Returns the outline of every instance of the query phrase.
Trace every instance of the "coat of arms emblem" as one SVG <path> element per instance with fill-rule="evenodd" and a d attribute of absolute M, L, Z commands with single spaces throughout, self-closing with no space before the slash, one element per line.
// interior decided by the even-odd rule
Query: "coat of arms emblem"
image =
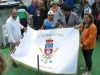
<path fill-rule="evenodd" d="M 42 56 L 43 58 L 41 61 L 47 64 L 48 63 L 52 63 L 51 57 L 52 58 L 54 53 L 59 49 L 57 48 L 54 52 L 53 49 L 53 41 L 55 40 L 48 38 L 50 39 L 47 39 L 45 44 L 44 51 L 44 53 L 41 48 L 39 48 L 40 50 L 43 54 Z"/>
<path fill-rule="evenodd" d="M 47 39 L 49 40 L 46 40 L 44 51 L 44 52 L 46 55 L 50 55 L 53 51 L 53 40 L 51 39 Z"/>

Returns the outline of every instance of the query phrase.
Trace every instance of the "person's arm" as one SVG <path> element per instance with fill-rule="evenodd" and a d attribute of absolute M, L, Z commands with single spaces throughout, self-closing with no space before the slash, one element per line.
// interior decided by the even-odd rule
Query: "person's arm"
<path fill-rule="evenodd" d="M 11 28 L 13 28 L 9 22 L 6 22 L 6 30 L 7 28 L 9 42 L 14 43 L 15 46 L 18 46 L 18 42 L 16 42 L 13 36 L 12 31 L 13 29 Z M 16 32 L 15 33 L 16 35 Z"/>
<path fill-rule="evenodd" d="M 27 8 L 27 11 L 30 15 L 30 4 Z"/>
<path fill-rule="evenodd" d="M 87 46 L 92 43 L 95 39 L 97 32 L 97 31 L 96 27 L 91 25 L 89 29 L 89 36 L 86 41 L 82 43 L 84 45 L 82 46 Z"/>
<path fill-rule="evenodd" d="M 79 29 L 81 31 L 83 27 L 83 24 L 85 23 L 83 23 L 79 25 L 75 25 L 74 28 L 75 29 Z"/>
<path fill-rule="evenodd" d="M 24 28 L 20 23 L 20 29 L 23 29 Z"/>
<path fill-rule="evenodd" d="M 27 18 L 27 23 L 29 23 L 29 16 L 28 12 L 26 12 Z"/>
<path fill-rule="evenodd" d="M 25 31 L 26 33 L 28 28 L 27 27 L 23 27 L 20 23 L 20 27 L 23 31 L 24 29 L 24 33 Z"/>
<path fill-rule="evenodd" d="M 56 28 L 60 28 L 60 22 L 58 21 L 56 21 Z"/>
<path fill-rule="evenodd" d="M 79 29 L 80 28 L 82 24 L 81 25 L 80 20 L 77 14 L 75 18 L 76 25 L 74 27 L 75 29 Z"/>
<path fill-rule="evenodd" d="M 20 29 L 23 29 L 25 33 L 27 31 L 27 27 L 24 27 L 24 26 L 20 24 Z M 19 23 L 20 23 L 19 17 L 18 19 Z"/>
<path fill-rule="evenodd" d="M 42 27 L 41 28 L 41 29 L 45 29 L 45 21 L 44 19 Z"/>
<path fill-rule="evenodd" d="M 81 24 L 79 25 L 75 25 L 74 28 L 76 29 L 80 29 L 81 28 Z"/>
<path fill-rule="evenodd" d="M 33 26 L 32 26 L 35 30 L 36 28 L 36 15 L 37 14 L 33 15 Z"/>
<path fill-rule="evenodd" d="M 11 24 L 8 22 L 6 22 L 6 30 L 7 28 L 9 42 L 15 43 L 16 42 L 12 34 L 12 29 L 13 31 Z"/>
<path fill-rule="evenodd" d="M 75 17 L 75 21 L 76 25 L 80 25 L 81 22 L 78 15 L 76 13 Z"/>
<path fill-rule="evenodd" d="M 24 32 L 27 32 L 28 27 L 27 29 L 27 27 L 23 27 L 20 23 L 20 28 L 24 30 Z"/>
<path fill-rule="evenodd" d="M 21 25 L 19 18 L 20 17 L 16 17 L 18 18 L 18 21 L 20 25 L 20 29 L 23 29 L 24 27 L 25 26 Z"/>
<path fill-rule="evenodd" d="M 59 23 L 60 21 L 60 28 L 64 27 L 63 26 L 62 17 L 62 13 L 61 16 Z"/>

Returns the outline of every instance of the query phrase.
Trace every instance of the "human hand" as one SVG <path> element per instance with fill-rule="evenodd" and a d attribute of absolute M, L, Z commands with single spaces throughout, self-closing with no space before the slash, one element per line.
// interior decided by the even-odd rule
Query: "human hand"
<path fill-rule="evenodd" d="M 76 25 L 75 24 L 74 29 L 78 29 L 79 27 L 80 26 Z"/>
<path fill-rule="evenodd" d="M 83 44 L 79 44 L 79 47 L 82 48 L 83 46 Z"/>
<path fill-rule="evenodd" d="M 24 32 L 27 32 L 27 29 L 29 28 L 25 27 L 24 30 Z"/>
<path fill-rule="evenodd" d="M 16 42 L 13 44 L 16 46 L 18 46 L 18 43 Z"/>

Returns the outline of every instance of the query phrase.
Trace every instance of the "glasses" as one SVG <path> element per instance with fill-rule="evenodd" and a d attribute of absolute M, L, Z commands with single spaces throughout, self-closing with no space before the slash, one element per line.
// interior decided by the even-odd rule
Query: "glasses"
<path fill-rule="evenodd" d="M 47 15 L 50 16 L 55 16 L 53 15 Z"/>

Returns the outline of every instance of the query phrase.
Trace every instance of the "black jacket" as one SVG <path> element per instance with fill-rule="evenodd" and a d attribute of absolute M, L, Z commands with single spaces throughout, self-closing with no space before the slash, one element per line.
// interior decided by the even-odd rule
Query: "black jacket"
<path fill-rule="evenodd" d="M 40 14 L 40 16 L 37 16 L 36 13 L 33 17 L 33 28 L 37 30 L 41 29 L 41 27 L 43 24 L 44 19 L 43 15 Z"/>

